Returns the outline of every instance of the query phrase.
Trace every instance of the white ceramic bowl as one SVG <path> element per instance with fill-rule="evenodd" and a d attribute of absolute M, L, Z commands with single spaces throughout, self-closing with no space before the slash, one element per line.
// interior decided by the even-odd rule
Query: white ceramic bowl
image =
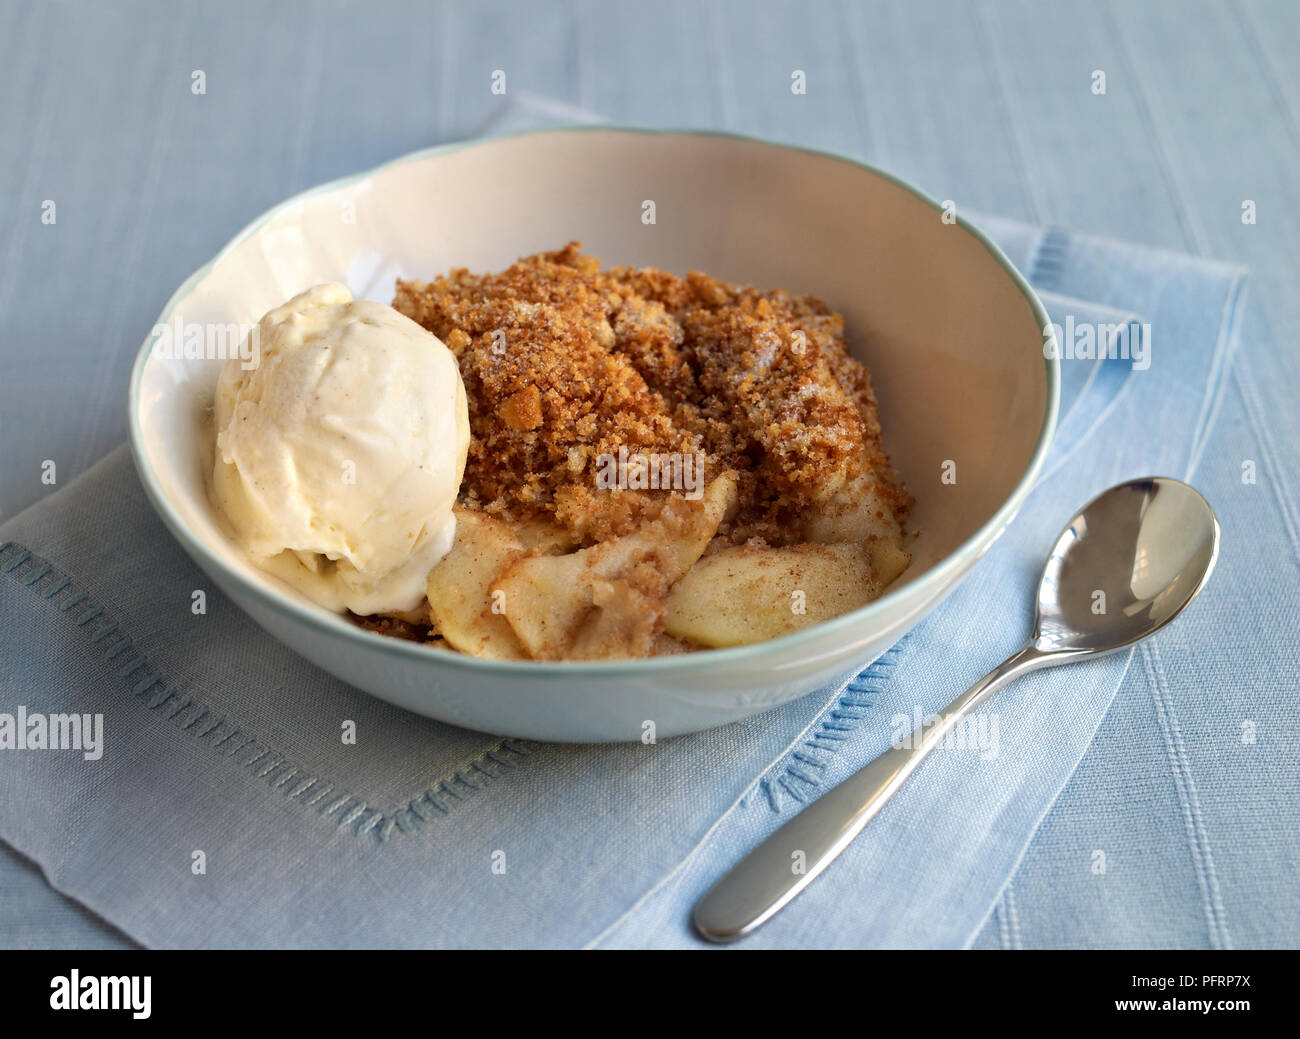
<path fill-rule="evenodd" d="M 357 687 L 415 712 L 471 728 L 544 740 L 638 740 L 648 719 L 661 737 L 719 725 L 797 698 L 846 675 L 891 645 L 943 599 L 1013 519 L 1042 464 L 1055 424 L 1060 369 L 1043 355 L 1046 311 L 999 249 L 968 223 L 945 223 L 937 203 L 883 172 L 841 158 L 728 135 L 599 128 L 545 131 L 422 151 L 294 197 L 257 219 L 171 296 L 157 323 L 251 324 L 272 307 L 317 282 L 344 281 L 358 297 L 390 302 L 396 275 L 428 278 L 455 265 L 489 271 L 576 238 L 606 264 L 653 265 L 679 274 L 695 268 L 727 280 L 818 295 L 845 315 L 855 352 L 872 370 L 888 450 L 917 502 L 910 524 L 921 529 L 910 568 L 880 600 L 836 619 L 760 645 L 647 660 L 591 663 L 490 662 L 368 633 L 311 602 L 250 564 L 219 527 L 205 491 L 204 472 L 211 462 L 198 418 L 210 403 L 220 361 L 163 359 L 153 348 L 158 330 L 143 344 L 132 371 L 129 402 L 131 443 L 142 482 L 164 522 L 213 581 L 271 634 L 303 656 Z M 956 483 L 941 482 L 941 466 L 956 462 Z M 647 199 L 655 202 L 655 223 L 642 222 Z"/>

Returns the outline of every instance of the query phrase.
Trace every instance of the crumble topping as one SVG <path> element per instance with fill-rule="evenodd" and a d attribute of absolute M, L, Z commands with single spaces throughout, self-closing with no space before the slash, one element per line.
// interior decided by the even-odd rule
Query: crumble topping
<path fill-rule="evenodd" d="M 627 534 L 662 510 L 669 494 L 597 488 L 596 461 L 625 447 L 629 453 L 704 456 L 707 476 L 731 468 L 739 473 L 739 507 L 721 529 L 736 544 L 754 538 L 775 546 L 803 541 L 801 514 L 831 501 L 847 485 L 867 479 L 899 521 L 910 503 L 881 446 L 877 408 L 867 370 L 849 354 L 843 319 L 815 297 L 729 285 L 696 271 L 683 278 L 651 268 L 600 270 L 599 260 L 582 254 L 580 242 L 525 258 L 497 274 L 474 274 L 460 268 L 429 282 L 399 280 L 393 306 L 445 341 L 457 358 L 468 397 L 471 441 L 461 493 L 462 503 L 516 523 L 541 518 L 557 523 L 586 545 Z"/>

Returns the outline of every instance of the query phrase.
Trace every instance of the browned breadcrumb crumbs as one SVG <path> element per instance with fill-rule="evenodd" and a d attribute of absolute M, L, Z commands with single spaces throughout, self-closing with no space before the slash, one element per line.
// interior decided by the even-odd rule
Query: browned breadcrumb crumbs
<path fill-rule="evenodd" d="M 477 275 L 459 268 L 428 283 L 398 280 L 394 307 L 445 341 L 458 359 L 467 394 L 472 438 L 461 494 L 462 503 L 516 521 L 542 516 L 562 525 L 586 545 L 628 533 L 663 508 L 661 492 L 598 490 L 594 473 L 598 456 L 628 453 L 704 454 L 706 480 L 730 467 L 740 474 L 740 507 L 722 530 L 735 543 L 758 537 L 775 546 L 801 542 L 800 515 L 866 472 L 900 522 L 911 502 L 881 446 L 877 407 L 867 370 L 849 354 L 843 319 L 814 297 L 728 285 L 697 271 L 682 278 L 651 268 L 601 268 L 573 241 L 561 249 L 524 258 L 498 274 Z"/>
<path fill-rule="evenodd" d="M 431 625 L 426 623 L 415 623 L 397 617 L 381 615 L 360 615 L 349 612 L 348 619 L 362 628 L 379 634 L 417 642 L 442 642 L 442 636 L 435 633 Z"/>

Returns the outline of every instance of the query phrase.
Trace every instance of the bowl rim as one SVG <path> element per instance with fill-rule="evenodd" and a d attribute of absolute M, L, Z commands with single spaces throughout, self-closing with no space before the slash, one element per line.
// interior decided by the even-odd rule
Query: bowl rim
<path fill-rule="evenodd" d="M 361 171 L 328 181 L 290 196 L 253 219 L 171 294 L 141 345 L 131 369 L 128 396 L 129 443 L 137 472 L 156 513 L 189 554 L 211 575 L 213 569 L 268 608 L 325 635 L 355 640 L 362 646 L 399 658 L 417 659 L 463 671 L 539 678 L 660 676 L 699 669 L 752 663 L 769 653 L 779 655 L 835 633 L 848 631 L 889 611 L 906 598 L 926 600 L 998 539 L 1025 502 L 1048 455 L 1058 418 L 1061 373 L 1055 352 L 1044 350 L 1047 405 L 1033 453 L 1011 493 L 992 516 L 954 550 L 905 587 L 892 589 L 863 607 L 796 632 L 744 646 L 706 649 L 668 656 L 605 661 L 517 661 L 480 658 L 457 652 L 434 653 L 427 645 L 373 633 L 322 607 L 295 602 L 265 584 L 228 567 L 202 540 L 192 534 L 171 505 L 146 454 L 140 420 L 141 382 L 160 327 L 168 325 L 177 305 L 233 251 L 279 215 L 312 198 L 358 184 L 390 168 L 488 144 L 530 136 L 579 132 L 712 137 L 791 151 L 846 164 L 884 178 L 939 213 L 945 209 L 938 201 L 908 182 L 873 165 L 828 151 L 727 131 L 696 128 L 651 127 L 616 123 L 577 123 L 524 130 L 436 145 L 407 153 Z M 993 240 L 958 212 L 953 221 L 981 243 L 1021 292 L 1047 335 L 1054 335 L 1046 308 L 1023 275 Z"/>

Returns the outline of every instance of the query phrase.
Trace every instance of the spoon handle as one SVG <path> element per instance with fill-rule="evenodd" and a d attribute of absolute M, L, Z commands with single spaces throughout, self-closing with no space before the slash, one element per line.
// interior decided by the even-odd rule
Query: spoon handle
<path fill-rule="evenodd" d="M 1049 663 L 1054 654 L 1045 653 L 1030 645 L 1019 651 L 943 709 L 933 724 L 917 729 L 904 744 L 890 748 L 801 811 L 750 852 L 703 896 L 694 909 L 694 924 L 701 935 L 710 941 L 729 942 L 748 935 L 777 913 L 818 876 L 861 831 L 936 744 L 984 698 L 1017 675 Z"/>

